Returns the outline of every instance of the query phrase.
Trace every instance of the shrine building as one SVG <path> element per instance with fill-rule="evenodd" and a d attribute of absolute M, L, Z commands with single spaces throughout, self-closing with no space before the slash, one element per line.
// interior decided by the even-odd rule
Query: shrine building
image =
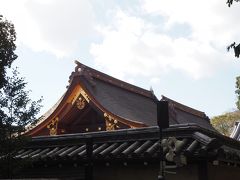
<path fill-rule="evenodd" d="M 29 126 L 25 134 L 32 138 L 15 156 L 16 160 L 26 160 L 31 163 L 14 176 L 15 179 L 37 179 L 54 180 L 59 179 L 98 180 L 138 180 L 163 179 L 161 175 L 167 180 L 224 180 L 228 179 L 235 180 L 240 180 L 240 141 L 222 135 L 213 128 L 208 117 L 205 113 L 184 105 L 164 96 L 159 100 L 153 92 L 130 84 L 93 69 L 76 61 L 75 71 L 70 75 L 69 84 L 64 94 L 52 108 L 40 118 L 39 122 L 34 126 Z M 160 102 L 167 102 L 165 113 L 158 113 L 164 109 L 156 105 Z M 167 126 L 160 123 L 167 119 Z"/>
<path fill-rule="evenodd" d="M 76 61 L 77 66 L 69 78 L 69 84 L 65 93 L 54 106 L 45 114 L 40 119 L 36 127 L 31 127 L 26 134 L 33 137 L 39 136 L 68 134 L 116 130 L 125 129 L 132 129 L 144 127 L 157 126 L 157 110 L 156 103 L 158 100 L 153 91 L 149 91 L 117 79 L 91 68 Z M 213 130 L 208 118 L 205 113 L 186 106 L 170 99 L 162 95 L 162 101 L 168 101 L 170 110 L 170 125 L 185 124 L 195 123 L 204 128 L 211 130 Z"/>

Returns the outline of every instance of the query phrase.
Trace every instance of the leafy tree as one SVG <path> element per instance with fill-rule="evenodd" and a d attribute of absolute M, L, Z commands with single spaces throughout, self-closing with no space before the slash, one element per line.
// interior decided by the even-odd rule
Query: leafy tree
<path fill-rule="evenodd" d="M 234 125 L 235 122 L 239 120 L 240 120 L 240 111 L 236 111 L 232 112 L 229 112 L 222 115 L 216 116 L 211 119 L 211 124 L 212 122 L 213 127 L 221 133 L 227 136 L 229 136 L 231 133 L 233 129 Z"/>
<path fill-rule="evenodd" d="M 0 90 L 0 145 L 1 143 L 0 150 L 0 176 L 11 178 L 11 175 L 15 173 L 18 169 L 20 167 L 19 162 L 21 164 L 23 163 L 19 161 L 13 160 L 15 153 L 23 146 L 26 141 L 26 137 L 24 137 L 23 133 L 25 130 L 26 125 L 34 125 L 36 122 L 36 117 L 41 107 L 40 102 L 41 104 L 42 99 L 36 101 L 32 101 L 29 96 L 30 91 L 25 90 L 27 84 L 24 80 L 24 78 L 19 77 L 19 73 L 18 73 L 17 69 L 13 69 L 12 76 L 6 76 L 6 82 L 4 86 Z"/>
<path fill-rule="evenodd" d="M 0 177 L 11 178 L 14 173 L 21 168 L 26 161 L 21 161 L 14 159 L 14 154 L 27 142 L 26 137 L 22 134 L 25 130 L 26 125 L 28 125 L 36 123 L 36 116 L 40 109 L 42 99 L 36 101 L 32 101 L 29 97 L 30 91 L 25 90 L 27 84 L 24 79 L 19 76 L 17 69 L 13 70 L 12 75 L 8 76 L 6 73 L 7 69 L 10 68 L 13 62 L 18 56 L 13 52 L 16 50 L 15 40 L 16 42 L 16 33 L 13 24 L 5 19 L 0 14 Z"/>
<path fill-rule="evenodd" d="M 16 48 L 15 42 L 16 38 L 16 33 L 14 27 L 14 25 L 8 21 L 4 19 L 2 15 L 0 15 L 0 89 L 6 82 L 6 69 L 11 67 L 12 62 L 17 58 L 17 56 L 14 52 Z"/>
<path fill-rule="evenodd" d="M 227 2 L 226 2 L 228 5 L 229 8 L 233 3 L 233 1 L 238 2 L 240 1 L 240 0 L 227 0 Z"/>
<path fill-rule="evenodd" d="M 235 57 L 239 58 L 240 54 L 240 44 L 236 45 L 235 41 L 234 43 L 233 43 L 227 47 L 227 51 L 229 51 L 232 47 L 234 49 Z"/>

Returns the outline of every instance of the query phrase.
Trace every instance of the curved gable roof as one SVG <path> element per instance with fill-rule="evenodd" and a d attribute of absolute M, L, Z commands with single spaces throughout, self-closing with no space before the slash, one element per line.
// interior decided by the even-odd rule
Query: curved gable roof
<path fill-rule="evenodd" d="M 75 67 L 75 71 L 69 76 L 69 85 L 65 94 L 41 122 L 31 130 L 29 134 L 32 132 L 45 127 L 53 118 L 58 116 L 59 113 L 65 114 L 72 106 L 74 101 L 79 95 L 82 90 L 90 98 L 90 104 L 96 109 L 113 117 L 119 121 L 132 127 L 157 126 L 157 110 L 156 101 L 158 100 L 152 92 L 125 82 L 115 78 L 84 65 L 77 61 L 76 62 L 77 66 Z M 195 123 L 204 128 L 213 130 L 208 118 L 205 113 L 191 108 L 163 96 L 161 100 L 170 101 L 170 124 L 178 124 Z"/>

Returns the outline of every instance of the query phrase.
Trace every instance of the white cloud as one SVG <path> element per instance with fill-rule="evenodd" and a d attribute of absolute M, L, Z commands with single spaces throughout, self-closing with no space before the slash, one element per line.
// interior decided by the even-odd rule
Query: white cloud
<path fill-rule="evenodd" d="M 134 79 L 134 77 L 143 76 L 152 79 L 158 79 L 161 73 L 171 72 L 175 70 L 181 71 L 196 79 L 210 76 L 221 63 L 230 59 L 225 56 L 225 48 L 228 43 L 240 39 L 240 24 L 237 24 L 237 20 L 239 7 L 237 7 L 240 3 L 237 3 L 229 9 L 224 2 L 222 3 L 216 0 L 204 0 L 200 1 L 184 0 L 171 0 L 167 1 L 159 0 L 147 0 L 140 1 L 140 7 L 131 9 L 131 13 L 118 9 L 108 9 L 107 6 L 98 13 L 103 16 L 107 16 L 109 21 L 107 26 L 96 22 L 95 15 L 92 8 L 96 5 L 86 0 L 17 0 L 0 0 L 0 12 L 8 19 L 12 20 L 16 27 L 17 32 L 18 42 L 36 51 L 46 51 L 54 54 L 59 57 L 70 55 L 79 45 L 81 41 L 90 41 L 99 31 L 103 40 L 99 43 L 92 43 L 90 52 L 94 59 L 95 63 L 112 74 L 118 77 L 128 79 Z M 173 36 L 170 32 L 179 33 L 178 28 L 181 24 L 187 25 L 191 30 L 187 35 Z M 155 21 L 159 17 L 164 17 L 164 21 Z M 104 17 L 98 17 L 98 19 L 104 19 Z"/>
<path fill-rule="evenodd" d="M 173 70 L 178 70 L 186 73 L 190 76 L 196 79 L 210 76 L 218 66 L 226 57 L 216 48 L 211 43 L 211 41 L 204 40 L 192 37 L 172 37 L 171 35 L 157 31 L 157 27 L 154 23 L 143 18 L 134 16 L 120 10 L 117 10 L 114 19 L 114 25 L 112 24 L 106 27 L 99 27 L 98 30 L 102 33 L 103 37 L 102 43 L 96 44 L 97 43 L 92 44 L 90 51 L 94 58 L 97 65 L 105 69 L 113 75 L 125 79 L 132 77 L 143 76 L 155 80 L 163 73 Z M 178 20 L 177 23 L 181 22 L 186 23 L 186 22 Z M 165 25 L 171 27 L 167 24 L 161 24 L 163 27 Z"/>
<path fill-rule="evenodd" d="M 240 26 L 236 19 L 239 15 L 239 3 L 235 3 L 230 9 L 225 2 L 219 2 L 219 0 L 210 0 L 212 1 L 204 0 L 200 1 L 188 0 L 180 0 L 182 1 L 174 0 L 165 1 L 159 0 L 144 0 L 142 6 L 145 11 L 145 13 L 164 16 L 167 19 L 166 28 L 170 28 L 174 23 L 186 23 L 193 29 L 192 38 L 203 41 L 218 43 L 218 44 L 225 45 L 227 41 L 231 41 L 236 38 L 240 38 L 239 32 L 240 30 Z"/>
<path fill-rule="evenodd" d="M 21 43 L 30 48 L 36 51 L 46 51 L 54 54 L 59 57 L 66 56 L 70 54 L 78 47 L 80 42 L 88 35 L 93 32 L 93 27 L 94 15 L 91 6 L 89 2 L 85 0 L 77 1 L 79 0 L 51 0 L 47 1 L 33 0 L 1 0 L 0 3 L 1 4 L 0 9 L 1 13 L 8 19 L 9 19 L 14 23 L 17 33 L 18 43 Z"/>

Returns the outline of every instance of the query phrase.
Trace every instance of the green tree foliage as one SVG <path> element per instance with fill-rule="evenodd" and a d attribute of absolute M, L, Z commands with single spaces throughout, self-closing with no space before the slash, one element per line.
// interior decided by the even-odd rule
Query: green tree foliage
<path fill-rule="evenodd" d="M 236 45 L 235 41 L 234 43 L 233 43 L 227 47 L 227 51 L 230 51 L 231 48 L 234 49 L 235 57 L 239 58 L 240 54 L 240 44 Z"/>
<path fill-rule="evenodd" d="M 15 40 L 16 42 L 16 33 L 13 24 L 6 20 L 0 14 L 0 178 L 12 178 L 12 175 L 16 173 L 22 166 L 22 165 L 28 161 L 21 161 L 14 158 L 15 154 L 27 141 L 23 134 L 26 126 L 36 123 L 36 116 L 40 109 L 42 99 L 36 101 L 32 101 L 29 97 L 30 91 L 25 90 L 27 84 L 24 79 L 19 76 L 17 69 L 13 70 L 11 76 L 7 76 L 7 69 L 10 68 L 13 62 L 18 56 L 13 52 L 16 50 Z"/>
<path fill-rule="evenodd" d="M 233 129 L 234 125 L 235 122 L 239 120 L 240 120 L 240 111 L 235 111 L 233 112 L 229 112 L 222 115 L 216 116 L 211 119 L 211 123 L 216 130 L 217 130 L 224 135 L 229 136 L 231 133 Z"/>
<path fill-rule="evenodd" d="M 36 123 L 36 117 L 41 107 L 40 102 L 41 104 L 42 99 L 36 101 L 32 101 L 29 96 L 29 91 L 25 90 L 27 84 L 23 78 L 19 77 L 19 73 L 15 68 L 11 76 L 6 76 L 6 82 L 4 86 L 0 90 L 0 151 L 0 177 L 6 177 L 10 178 L 21 166 L 19 165 L 20 161 L 16 161 L 14 158 L 14 153 L 18 151 L 22 147 L 26 141 L 26 137 L 24 137 L 23 133 L 27 125 L 32 125 Z"/>
<path fill-rule="evenodd" d="M 227 3 L 229 8 L 233 3 L 233 1 L 238 2 L 240 1 L 240 0 L 227 0 L 226 5 Z"/>
<path fill-rule="evenodd" d="M 16 48 L 15 42 L 16 38 L 16 34 L 15 32 L 14 25 L 8 21 L 4 19 L 2 15 L 0 15 L 0 89 L 6 82 L 6 69 L 11 67 L 12 62 L 17 58 L 17 56 L 14 52 Z"/>

